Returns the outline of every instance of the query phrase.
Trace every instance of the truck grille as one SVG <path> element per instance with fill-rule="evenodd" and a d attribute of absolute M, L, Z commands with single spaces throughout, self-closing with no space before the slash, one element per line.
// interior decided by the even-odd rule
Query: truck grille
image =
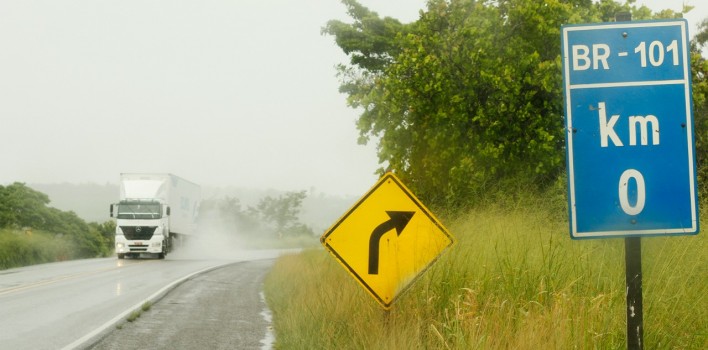
<path fill-rule="evenodd" d="M 120 226 L 123 233 L 127 240 L 148 240 L 152 237 L 155 230 L 156 230 L 157 226 Z"/>
<path fill-rule="evenodd" d="M 147 250 L 147 246 L 145 246 L 129 245 L 129 251 L 132 252 L 146 252 Z"/>

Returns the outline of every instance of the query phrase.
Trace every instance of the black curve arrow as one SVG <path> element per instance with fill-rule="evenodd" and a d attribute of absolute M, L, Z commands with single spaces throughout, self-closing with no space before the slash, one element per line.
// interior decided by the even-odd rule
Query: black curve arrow
<path fill-rule="evenodd" d="M 398 237 L 400 235 L 415 213 L 416 212 L 390 211 L 385 211 L 391 219 L 382 223 L 374 229 L 370 237 L 369 248 L 369 257 L 368 274 L 378 274 L 380 240 L 383 235 L 392 229 L 396 229 Z"/>

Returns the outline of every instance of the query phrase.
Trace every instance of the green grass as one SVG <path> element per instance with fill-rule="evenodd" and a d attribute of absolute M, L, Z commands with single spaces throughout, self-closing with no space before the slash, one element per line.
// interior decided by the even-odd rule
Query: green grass
<path fill-rule="evenodd" d="M 315 249 L 280 258 L 267 278 L 265 288 L 267 300 L 273 312 L 277 349 L 622 349 L 626 347 L 624 264 L 624 239 L 608 239 L 573 241 L 569 237 L 565 213 L 540 204 L 517 204 L 491 205 L 456 218 L 442 220 L 458 242 L 406 292 L 397 300 L 391 311 L 385 312 L 327 252 Z M 704 232 L 696 236 L 642 238 L 645 344 L 647 349 L 708 349 L 708 278 L 706 236 Z M 706 222 L 705 204 L 701 219 Z"/>
<path fill-rule="evenodd" d="M 141 311 L 133 311 L 127 318 L 126 320 L 129 322 L 133 322 L 137 320 L 141 315 Z"/>
<path fill-rule="evenodd" d="M 141 309 L 144 313 L 145 312 L 150 310 L 152 306 L 152 302 L 148 301 L 141 305 Z"/>
<path fill-rule="evenodd" d="M 143 312 L 146 312 L 150 310 L 152 306 L 152 302 L 148 301 L 141 305 L 139 309 L 132 312 L 129 315 L 126 319 L 127 322 L 131 322 L 131 323 L 135 321 L 141 316 Z"/>
<path fill-rule="evenodd" d="M 67 260 L 74 258 L 75 252 L 74 245 L 70 238 L 63 236 L 58 236 L 46 232 L 35 230 L 22 230 L 0 229 L 0 270 L 10 268 L 43 263 Z"/>

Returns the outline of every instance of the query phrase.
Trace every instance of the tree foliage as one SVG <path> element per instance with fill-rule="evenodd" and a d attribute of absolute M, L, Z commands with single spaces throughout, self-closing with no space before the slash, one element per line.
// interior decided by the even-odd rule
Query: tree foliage
<path fill-rule="evenodd" d="M 337 32 L 336 42 L 345 53 L 351 56 L 352 64 L 373 72 L 380 72 L 389 64 L 398 53 L 399 47 L 394 40 L 396 35 L 404 31 L 404 27 L 398 20 L 388 17 L 381 19 L 376 12 L 371 11 L 354 0 L 341 0 L 347 8 L 347 13 L 358 21 L 352 25 L 338 21 L 330 21 L 322 32 L 327 33 Z"/>
<path fill-rule="evenodd" d="M 707 17 L 701 21 L 698 26 L 698 33 L 696 34 L 694 40 L 695 38 L 696 49 L 704 48 L 708 42 L 708 17 Z"/>
<path fill-rule="evenodd" d="M 699 187 L 700 185 L 704 199 L 708 192 L 708 95 L 708 61 L 698 53 L 692 53 L 692 60 L 693 88 L 694 115 L 696 146 L 696 159 L 698 166 Z"/>
<path fill-rule="evenodd" d="M 218 220 L 224 228 L 241 234 L 254 235 L 268 234 L 282 238 L 286 236 L 313 235 L 312 229 L 301 223 L 299 218 L 302 202 L 306 197 L 306 191 L 288 192 L 275 197 L 267 196 L 261 199 L 255 207 L 248 207 L 244 208 L 238 198 L 232 197 L 205 201 L 201 204 L 199 217 L 209 221 Z"/>
<path fill-rule="evenodd" d="M 263 221 L 269 224 L 273 227 L 275 233 L 281 238 L 285 235 L 291 235 L 312 234 L 312 230 L 299 222 L 299 215 L 302 203 L 306 196 L 306 191 L 300 191 L 298 192 L 288 192 L 277 197 L 268 196 L 262 199 L 258 204 L 256 208 Z"/>
<path fill-rule="evenodd" d="M 708 50 L 708 16 L 698 26 L 699 30 L 696 34 L 692 43 L 692 51 L 691 64 L 692 70 L 694 111 L 696 144 L 696 155 L 698 166 L 699 185 L 702 191 L 701 195 L 704 199 L 708 194 L 708 61 L 705 57 L 701 55 L 702 50 Z"/>
<path fill-rule="evenodd" d="M 58 237 L 67 237 L 71 240 L 72 253 L 67 258 L 80 258 L 102 256 L 107 255 L 112 247 L 112 238 L 107 238 L 108 233 L 104 232 L 109 229 L 111 224 L 88 224 L 73 212 L 65 212 L 49 206 L 50 200 L 46 194 L 34 190 L 21 183 L 14 183 L 4 187 L 0 185 L 0 228 L 29 231 L 34 230 L 41 230 L 53 234 Z"/>
<path fill-rule="evenodd" d="M 212 199 L 203 201 L 200 205 L 200 213 L 198 217 L 200 222 L 200 227 L 208 226 L 216 221 L 226 228 L 235 232 L 253 232 L 258 230 L 259 222 L 257 216 L 255 216 L 252 209 L 243 207 L 240 200 L 237 198 L 228 196 L 220 199 Z"/>
<path fill-rule="evenodd" d="M 348 104 L 361 110 L 358 125 L 361 142 L 367 142 L 372 137 L 379 138 L 378 153 L 380 162 L 395 170 L 419 195 L 434 203 L 456 205 L 471 201 L 492 187 L 502 187 L 510 183 L 542 186 L 552 183 L 565 168 L 560 45 L 561 24 L 611 21 L 618 12 L 631 12 L 636 19 L 680 17 L 673 10 L 654 14 L 646 7 L 636 7 L 632 1 L 622 4 L 609 0 L 595 2 L 588 0 L 559 1 L 555 0 L 431 0 L 417 21 L 405 25 L 389 18 L 383 18 L 352 0 L 343 0 L 354 23 L 331 21 L 323 28 L 351 58 L 350 64 L 340 66 L 341 91 L 348 94 Z M 694 80 L 705 82 L 705 76 L 694 76 Z"/>

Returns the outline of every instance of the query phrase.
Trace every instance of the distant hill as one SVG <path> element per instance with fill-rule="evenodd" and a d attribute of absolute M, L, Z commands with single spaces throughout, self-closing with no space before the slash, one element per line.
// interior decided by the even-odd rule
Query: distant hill
<path fill-rule="evenodd" d="M 50 206 L 61 210 L 74 212 L 83 219 L 89 222 L 104 222 L 110 220 L 109 213 L 109 205 L 118 201 L 119 193 L 119 184 L 106 184 L 102 185 L 89 183 L 81 184 L 60 183 L 58 184 L 27 184 L 32 188 L 48 195 L 50 199 Z M 316 193 L 314 189 L 310 189 L 303 203 L 300 218 L 301 222 L 311 227 L 317 235 L 321 234 L 348 210 L 358 198 L 352 197 L 333 196 L 322 193 Z M 225 197 L 231 197 L 238 198 L 244 208 L 251 206 L 256 206 L 261 199 L 267 196 L 276 197 L 286 192 L 270 189 L 266 190 L 231 187 L 202 187 L 202 199 L 217 199 Z"/>
<path fill-rule="evenodd" d="M 28 186 L 49 196 L 50 200 L 49 206 L 66 211 L 73 211 L 81 218 L 89 222 L 97 222 L 101 223 L 109 220 L 109 205 L 118 201 L 119 192 L 119 188 L 117 184 L 109 184 L 101 185 L 89 183 L 81 184 L 60 183 L 58 184 L 28 184 Z"/>

